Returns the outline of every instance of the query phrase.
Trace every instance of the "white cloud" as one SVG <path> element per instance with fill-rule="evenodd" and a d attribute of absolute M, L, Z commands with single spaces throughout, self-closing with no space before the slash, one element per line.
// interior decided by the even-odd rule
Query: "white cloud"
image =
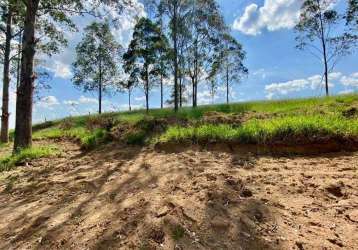
<path fill-rule="evenodd" d="M 318 75 L 314 75 L 307 78 L 291 80 L 286 82 L 272 83 L 265 86 L 266 98 L 271 99 L 277 96 L 284 96 L 288 94 L 310 89 L 313 90 L 318 90 L 324 86 L 324 82 L 322 76 Z M 329 76 L 329 88 L 335 87 L 333 82 L 338 82 L 342 83 L 342 79 L 345 77 L 339 72 L 332 72 Z"/>
<path fill-rule="evenodd" d="M 54 73 L 54 77 L 56 77 L 66 79 L 70 79 L 72 76 L 73 75 L 70 67 L 70 64 L 63 63 L 62 61 L 53 61 L 53 63 L 49 65 L 46 66 L 46 69 Z"/>
<path fill-rule="evenodd" d="M 286 81 L 288 82 L 274 83 L 270 84 L 265 86 L 265 91 L 268 92 L 268 96 L 272 98 L 275 93 L 282 95 L 287 95 L 288 93 L 301 91 L 302 90 L 306 88 L 309 84 L 310 82 L 306 79 L 296 79 L 298 80 Z"/>
<path fill-rule="evenodd" d="M 70 100 L 66 100 L 62 102 L 66 105 L 73 106 L 79 105 L 79 102 L 78 101 Z"/>
<path fill-rule="evenodd" d="M 350 94 L 356 92 L 352 89 L 346 89 L 348 90 L 344 90 L 337 93 L 341 95 L 347 94 Z"/>
<path fill-rule="evenodd" d="M 94 98 L 84 97 L 86 96 L 80 96 L 80 98 L 78 100 L 79 103 L 82 104 L 97 104 L 98 102 L 98 100 Z"/>
<path fill-rule="evenodd" d="M 264 4 L 261 8 L 256 4 L 251 4 L 246 7 L 244 12 L 242 16 L 236 19 L 233 24 L 233 28 L 240 31 L 245 34 L 250 35 L 256 35 L 261 34 L 262 30 L 266 29 L 270 31 L 274 31 L 282 29 L 288 29 L 293 28 L 298 21 L 300 13 L 300 9 L 302 2 L 295 0 L 265 0 Z"/>
<path fill-rule="evenodd" d="M 145 96 L 141 96 L 139 97 L 135 97 L 135 101 L 140 102 L 142 102 L 146 100 L 146 97 Z"/>
<path fill-rule="evenodd" d="M 341 79 L 341 83 L 345 86 L 353 87 L 357 87 L 358 89 L 358 72 L 357 72 L 355 73 L 354 73 L 349 76 L 343 76 Z"/>
<path fill-rule="evenodd" d="M 36 104 L 37 107 L 45 108 L 47 109 L 51 109 L 55 106 L 56 106 L 60 104 L 58 100 L 55 96 L 49 96 L 41 98 L 41 100 L 37 103 Z"/>

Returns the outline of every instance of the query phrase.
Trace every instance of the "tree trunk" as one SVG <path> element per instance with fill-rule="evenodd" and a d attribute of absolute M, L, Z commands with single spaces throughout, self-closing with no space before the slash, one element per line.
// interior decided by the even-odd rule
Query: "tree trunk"
<path fill-rule="evenodd" d="M 1 134 L 0 139 L 2 143 L 7 143 L 8 141 L 9 118 L 9 97 L 10 71 L 9 73 L 10 67 L 10 58 L 11 44 L 12 34 L 11 30 L 12 22 L 12 7 L 10 6 L 9 5 L 6 20 L 5 49 L 4 53 L 3 72 L 3 90 L 2 105 L 1 128 Z"/>
<path fill-rule="evenodd" d="M 21 31 L 19 35 L 18 48 L 18 54 L 17 69 L 17 73 L 16 90 L 17 90 L 20 83 L 20 79 L 21 65 L 22 46 L 22 33 Z"/>
<path fill-rule="evenodd" d="M 36 77 L 33 71 L 34 66 L 35 44 L 36 46 L 35 35 L 36 13 L 37 13 L 39 2 L 41 0 L 26 0 L 27 5 L 24 25 L 23 42 L 22 40 L 23 47 L 21 65 L 21 78 L 19 87 L 17 91 L 16 112 L 15 138 L 14 145 L 14 152 L 17 152 L 23 148 L 31 147 L 32 143 L 32 117 L 33 99 L 34 81 Z"/>
<path fill-rule="evenodd" d="M 329 86 L 328 69 L 328 64 L 327 59 L 326 48 L 325 43 L 323 43 L 323 47 L 324 59 L 324 69 L 325 69 L 324 73 L 325 77 L 325 86 L 326 96 L 329 96 Z"/>
<path fill-rule="evenodd" d="M 98 113 L 101 114 L 102 112 L 102 81 L 100 81 L 99 88 L 99 108 Z"/>
<path fill-rule="evenodd" d="M 183 88 L 182 87 L 182 75 L 180 72 L 179 83 L 179 106 L 182 107 L 182 92 Z"/>
<path fill-rule="evenodd" d="M 198 59 L 197 61 L 198 53 L 198 43 L 197 38 L 194 43 L 194 100 L 193 107 L 197 107 L 197 99 L 198 77 Z"/>
<path fill-rule="evenodd" d="M 191 76 L 192 86 L 192 106 L 195 107 L 195 102 L 196 104 L 195 99 L 195 80 L 193 76 Z"/>
<path fill-rule="evenodd" d="M 325 86 L 326 96 L 329 96 L 329 90 L 328 67 L 327 56 L 327 52 L 325 36 L 325 32 L 323 20 L 322 14 L 320 11 L 319 20 L 320 18 L 320 23 L 321 27 L 320 27 L 322 47 L 323 51 L 324 65 L 324 70 Z"/>
<path fill-rule="evenodd" d="M 174 53 L 174 109 L 176 113 L 178 110 L 178 53 L 177 34 L 177 14 L 178 9 L 176 1 L 174 4 L 173 27 L 173 33 Z"/>
<path fill-rule="evenodd" d="M 228 105 L 229 103 L 229 73 L 228 64 L 226 67 L 226 99 Z"/>
<path fill-rule="evenodd" d="M 160 87 L 161 99 L 161 109 L 163 109 L 163 75 L 161 75 L 160 83 Z"/>
<path fill-rule="evenodd" d="M 128 92 L 128 99 L 129 111 L 131 111 L 132 110 L 131 105 L 131 89 L 129 89 Z"/>
<path fill-rule="evenodd" d="M 146 74 L 145 89 L 146 105 L 146 112 L 149 113 L 149 69 L 147 65 L 146 67 Z"/>
<path fill-rule="evenodd" d="M 101 60 L 100 58 L 99 71 L 99 95 L 98 99 L 99 103 L 99 108 L 98 113 L 101 114 L 102 112 L 102 90 L 103 86 L 102 79 L 102 65 Z"/>

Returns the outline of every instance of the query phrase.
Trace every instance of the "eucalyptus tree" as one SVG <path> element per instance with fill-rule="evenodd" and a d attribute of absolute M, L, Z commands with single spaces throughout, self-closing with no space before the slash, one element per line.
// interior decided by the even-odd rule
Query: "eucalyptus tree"
<path fill-rule="evenodd" d="M 347 8 L 346 18 L 347 24 L 352 24 L 357 31 L 358 27 L 358 0 L 348 0 L 348 10 Z"/>
<path fill-rule="evenodd" d="M 98 23 L 100 22 L 93 22 L 84 29 L 85 34 L 81 42 L 76 47 L 76 59 L 73 65 L 74 76 L 72 80 L 74 85 L 86 91 L 98 91 L 98 113 L 102 114 L 102 104 L 103 94 L 108 91 L 111 87 L 114 88 L 116 83 L 115 82 L 117 74 L 118 76 L 117 60 L 119 57 L 120 45 L 116 42 L 114 37 L 110 30 L 110 26 L 108 22 Z"/>
<path fill-rule="evenodd" d="M 338 61 L 344 56 L 351 53 L 353 47 L 355 42 L 356 36 L 344 32 L 342 33 L 332 32 L 333 29 L 342 25 L 341 21 L 342 19 L 340 14 L 331 6 L 336 2 L 333 0 L 305 0 L 302 5 L 299 23 L 297 24 L 295 28 L 298 33 L 296 39 L 298 43 L 297 48 L 302 50 L 306 49 L 323 63 L 324 72 L 325 90 L 327 97 L 329 94 L 329 74 L 334 68 Z"/>
<path fill-rule="evenodd" d="M 224 79 L 223 83 L 226 89 L 226 102 L 229 103 L 230 90 L 231 86 L 235 83 L 239 83 L 243 77 L 248 74 L 248 69 L 245 67 L 244 62 L 246 54 L 241 44 L 233 37 L 228 33 L 226 33 L 221 36 L 220 42 L 215 49 L 216 53 L 213 59 L 212 67 L 208 77 L 214 87 L 214 85 L 217 75 L 220 75 L 222 79 Z"/>
<path fill-rule="evenodd" d="M 221 13 L 218 5 L 215 0 L 192 0 L 190 6 L 190 14 L 186 21 L 186 26 L 188 36 L 187 49 L 185 57 L 187 61 L 187 71 L 192 83 L 192 99 L 193 107 L 197 106 L 198 83 L 199 84 L 206 72 L 208 72 L 211 67 L 211 58 L 215 56 L 213 53 L 215 48 L 219 43 L 221 34 L 227 30 Z"/>
<path fill-rule="evenodd" d="M 160 94 L 160 104 L 162 110 L 164 106 L 164 81 L 168 79 L 170 74 L 170 62 L 172 54 L 172 50 L 170 49 L 168 40 L 163 31 L 163 27 L 161 23 L 162 22 L 159 22 L 159 26 L 161 34 L 161 39 L 162 46 L 157 47 L 158 57 L 154 64 L 154 68 L 156 69 L 159 76 Z"/>
<path fill-rule="evenodd" d="M 174 107 L 175 111 L 178 111 L 179 105 L 179 76 L 180 72 L 179 63 L 179 36 L 181 23 L 188 17 L 190 12 L 190 8 L 189 8 L 191 0 L 160 0 L 158 6 L 158 12 L 161 16 L 165 16 L 169 19 L 169 23 L 171 43 L 173 50 L 172 63 L 173 61 L 174 84 L 174 88 L 173 92 L 174 96 Z"/>
<path fill-rule="evenodd" d="M 0 140 L 3 144 L 8 142 L 9 118 L 9 98 L 10 78 L 11 62 L 18 57 L 15 55 L 11 55 L 14 50 L 13 40 L 22 33 L 22 28 L 21 23 L 23 14 L 22 12 L 24 8 L 22 1 L 8 0 L 0 1 L 0 31 L 5 40 L 3 45 L 1 44 L 2 55 L 3 71 L 3 86 L 1 124 L 1 131 Z"/>
<path fill-rule="evenodd" d="M 75 26 L 71 19 L 72 15 L 82 15 L 86 13 L 92 14 L 96 14 L 96 11 L 101 4 L 113 6 L 120 12 L 125 5 L 129 4 L 132 0 L 44 0 L 22 0 L 25 6 L 23 30 L 21 64 L 21 72 L 20 83 L 17 90 L 16 113 L 15 138 L 14 143 L 14 152 L 32 145 L 32 121 L 33 93 L 34 83 L 36 76 L 34 73 L 34 59 L 36 51 L 36 46 L 40 40 L 35 36 L 38 31 L 40 17 L 46 17 L 49 23 L 48 27 L 56 28 L 56 25 L 63 25 L 74 28 Z"/>
<path fill-rule="evenodd" d="M 149 19 L 147 18 L 141 18 L 135 26 L 134 28 L 133 37 L 128 48 L 128 50 L 123 57 L 125 64 L 126 73 L 130 75 L 130 79 L 135 82 L 142 83 L 144 90 L 146 102 L 146 110 L 149 111 L 149 93 L 151 89 L 155 84 L 160 74 L 161 66 L 159 62 L 161 53 L 166 47 L 166 38 L 162 33 L 160 27 Z"/>

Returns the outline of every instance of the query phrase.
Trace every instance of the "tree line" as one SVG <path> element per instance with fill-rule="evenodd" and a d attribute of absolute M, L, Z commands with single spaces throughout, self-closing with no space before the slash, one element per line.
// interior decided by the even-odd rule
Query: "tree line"
<path fill-rule="evenodd" d="M 117 42 L 110 30 L 117 20 L 106 20 L 106 5 L 119 12 L 134 3 L 129 0 L 0 0 L 0 30 L 2 39 L 0 45 L 3 68 L 3 86 L 1 128 L 1 142 L 8 142 L 9 104 L 9 91 L 12 75 L 16 80 L 16 102 L 14 152 L 32 145 L 32 114 L 35 90 L 40 88 L 42 72 L 36 67 L 36 56 L 42 53 L 50 55 L 57 53 L 68 43 L 64 35 L 65 30 L 74 32 L 78 30 L 72 16 L 89 15 L 99 19 L 85 28 L 83 38 L 76 48 L 76 59 L 73 65 L 73 84 L 86 91 L 98 91 L 99 112 L 102 112 L 102 103 L 103 93 L 119 90 L 128 92 L 128 104 L 131 108 L 131 95 L 134 88 L 139 87 L 144 89 L 147 111 L 149 107 L 149 93 L 154 86 L 160 86 L 161 100 L 161 108 L 164 106 L 163 90 L 166 82 L 173 82 L 171 98 L 167 102 L 173 105 L 176 112 L 188 100 L 184 93 L 190 88 L 193 108 L 198 105 L 198 87 L 205 81 L 209 86 L 214 97 L 219 84 L 224 84 L 226 91 L 226 98 L 229 103 L 230 86 L 238 81 L 249 72 L 244 64 L 245 52 L 242 46 L 231 34 L 230 29 L 225 23 L 216 0 L 144 0 L 149 18 L 140 18 L 137 22 L 128 48 L 124 48 Z M 323 57 L 324 73 L 327 96 L 329 75 L 340 58 L 350 53 L 356 44 L 356 34 L 358 27 L 358 0 L 347 0 L 347 10 L 343 13 L 338 13 L 331 7 L 333 0 L 304 0 L 302 6 L 300 20 L 296 27 L 298 48 L 310 50 L 315 56 Z M 345 27 L 342 33 L 330 32 L 343 22 Z"/>
<path fill-rule="evenodd" d="M 227 103 L 229 102 L 230 88 L 231 84 L 240 82 L 240 79 L 249 72 L 244 65 L 245 53 L 242 46 L 231 34 L 230 27 L 226 25 L 218 5 L 215 0 L 197 0 L 193 1 L 185 0 L 149 0 L 145 2 L 153 17 L 143 17 L 137 20 L 129 46 L 125 49 L 117 42 L 111 32 L 109 21 L 94 22 L 87 26 L 83 40 L 76 47 L 77 57 L 73 67 L 75 74 L 73 80 L 74 84 L 85 91 L 98 91 L 99 113 L 101 113 L 102 93 L 108 91 L 118 90 L 127 92 L 129 109 L 131 109 L 131 93 L 134 88 L 139 87 L 143 89 L 145 96 L 146 110 L 149 111 L 149 96 L 153 87 L 160 86 L 160 107 L 164 107 L 163 89 L 166 82 L 173 81 L 172 95 L 166 104 L 173 105 L 176 112 L 184 103 L 189 101 L 184 92 L 191 87 L 192 107 L 197 106 L 199 84 L 209 82 L 216 86 L 221 83 L 226 86 Z"/>

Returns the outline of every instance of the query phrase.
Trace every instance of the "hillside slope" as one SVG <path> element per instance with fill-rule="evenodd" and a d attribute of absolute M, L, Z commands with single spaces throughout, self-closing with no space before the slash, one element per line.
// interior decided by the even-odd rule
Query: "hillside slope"
<path fill-rule="evenodd" d="M 158 152 L 149 148 L 135 146 L 127 147 L 111 144 L 84 154 L 77 145 L 69 142 L 56 142 L 63 150 L 63 157 L 33 161 L 30 167 L 21 167 L 2 175 L 0 187 L 0 216 L 2 220 L 0 228 L 0 249 L 318 249 L 322 248 L 331 249 L 357 249 L 358 197 L 358 153 L 336 153 L 310 157 L 277 157 L 220 151 L 211 151 L 191 149 L 175 153 Z"/>
<path fill-rule="evenodd" d="M 26 150 L 15 156 L 7 156 L 11 150 L 11 145 L 3 145 L 0 149 L 0 155 L 4 157 L 0 163 L 0 249 L 240 249 L 358 249 L 358 182 L 358 95 L 327 98 L 272 102 L 263 102 L 200 107 L 194 110 L 184 109 L 175 115 L 169 110 L 153 110 L 148 116 L 141 112 L 105 114 L 101 116 L 77 117 L 36 125 L 34 129 L 34 148 Z"/>

